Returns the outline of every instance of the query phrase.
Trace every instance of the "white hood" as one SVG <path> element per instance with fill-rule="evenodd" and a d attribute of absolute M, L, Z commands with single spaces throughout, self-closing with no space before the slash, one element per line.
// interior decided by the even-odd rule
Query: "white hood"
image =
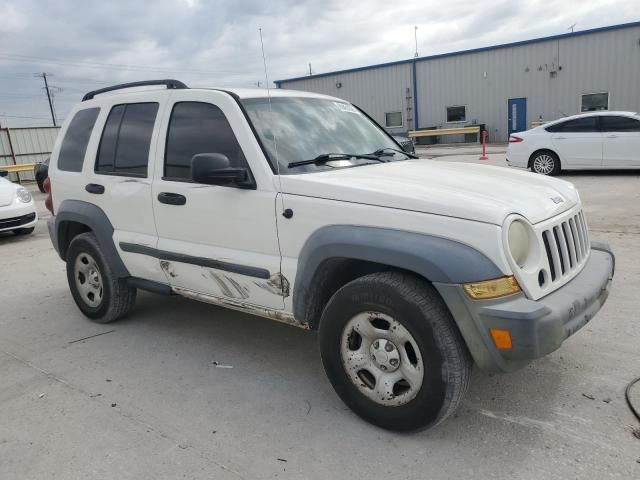
<path fill-rule="evenodd" d="M 11 182 L 4 178 L 0 177 L 0 207 L 6 206 L 11 204 L 14 199 L 16 190 L 18 187 Z"/>
<path fill-rule="evenodd" d="M 520 214 L 534 224 L 554 216 L 574 206 L 580 200 L 577 191 L 573 185 L 567 182 L 527 172 L 516 171 L 500 167 L 419 159 L 293 175 L 282 175 L 282 191 L 287 194 L 294 194 L 436 214 L 501 225 L 508 214 L 515 213 Z"/>

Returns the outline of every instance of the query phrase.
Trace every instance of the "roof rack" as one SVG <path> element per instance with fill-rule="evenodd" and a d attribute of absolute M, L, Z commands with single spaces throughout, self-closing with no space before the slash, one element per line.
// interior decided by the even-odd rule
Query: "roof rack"
<path fill-rule="evenodd" d="M 82 101 L 92 100 L 96 95 L 112 91 L 128 88 L 144 86 L 161 85 L 165 85 L 169 89 L 186 89 L 188 88 L 183 82 L 172 79 L 164 79 L 160 80 L 153 80 L 125 83 L 91 91 L 84 95 Z"/>

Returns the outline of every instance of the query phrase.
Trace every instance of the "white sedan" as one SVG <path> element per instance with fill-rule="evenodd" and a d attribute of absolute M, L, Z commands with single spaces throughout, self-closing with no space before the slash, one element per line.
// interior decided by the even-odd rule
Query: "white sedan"
<path fill-rule="evenodd" d="M 612 111 L 600 111 L 562 118 L 529 130 L 510 135 L 507 153 L 507 164 L 514 167 L 529 168 L 534 172 L 545 175 L 557 175 L 561 170 L 578 169 L 640 169 L 640 115 L 632 112 Z"/>
<path fill-rule="evenodd" d="M 23 187 L 13 183 L 0 175 L 0 232 L 11 231 L 19 235 L 23 235 L 32 233 L 37 222 L 37 215 L 33 198 L 29 191 Z"/>

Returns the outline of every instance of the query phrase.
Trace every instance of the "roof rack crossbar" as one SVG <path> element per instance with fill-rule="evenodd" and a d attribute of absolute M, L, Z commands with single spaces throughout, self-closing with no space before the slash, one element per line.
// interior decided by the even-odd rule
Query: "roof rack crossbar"
<path fill-rule="evenodd" d="M 169 89 L 186 89 L 188 88 L 183 82 L 172 79 L 164 79 L 160 80 L 156 80 L 140 81 L 121 84 L 103 88 L 91 91 L 84 95 L 82 101 L 92 100 L 97 95 L 112 91 L 128 88 L 144 86 L 165 85 Z"/>

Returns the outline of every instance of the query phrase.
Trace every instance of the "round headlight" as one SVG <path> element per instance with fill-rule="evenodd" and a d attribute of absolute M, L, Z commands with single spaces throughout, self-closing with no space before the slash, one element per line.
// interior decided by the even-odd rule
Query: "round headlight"
<path fill-rule="evenodd" d="M 518 220 L 514 220 L 510 225 L 508 231 L 508 244 L 511 255 L 518 266 L 522 268 L 526 263 L 530 248 L 528 229 L 524 223 Z"/>
<path fill-rule="evenodd" d="M 16 193 L 19 200 L 20 201 L 24 203 L 28 203 L 32 200 L 32 196 L 31 195 L 25 188 L 21 187 L 17 189 Z"/>

